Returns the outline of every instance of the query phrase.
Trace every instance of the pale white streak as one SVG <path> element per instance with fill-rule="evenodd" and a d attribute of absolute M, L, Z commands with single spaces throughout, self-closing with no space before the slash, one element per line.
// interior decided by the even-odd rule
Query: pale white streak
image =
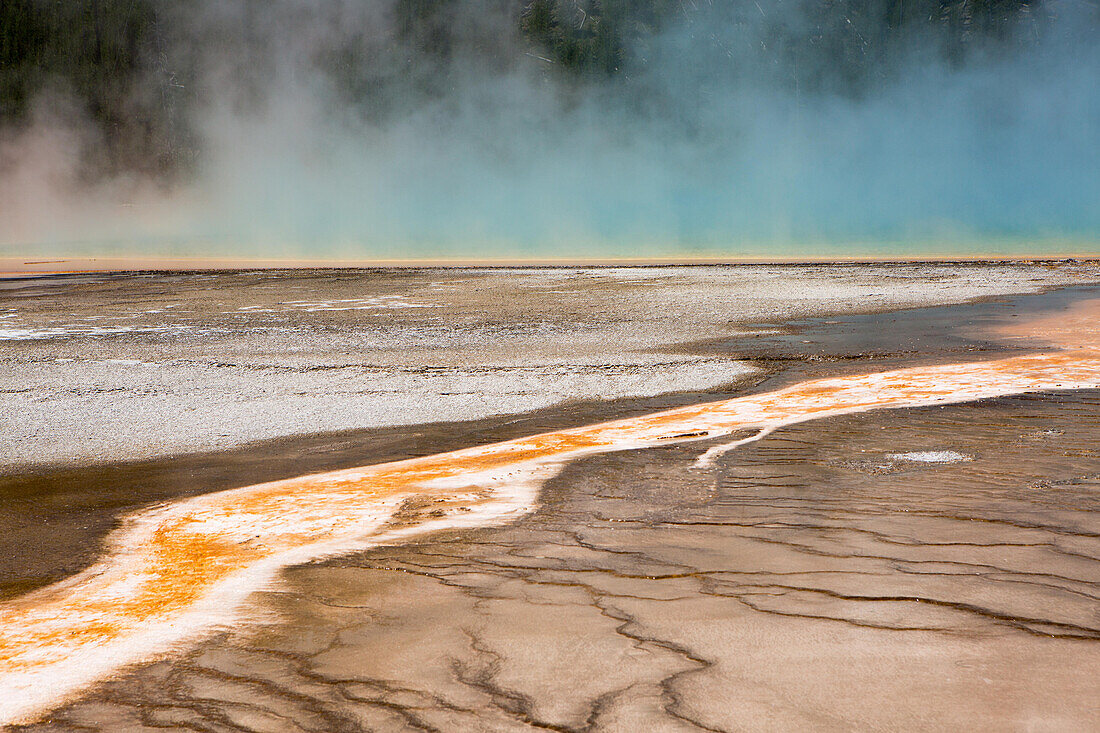
<path fill-rule="evenodd" d="M 693 465 L 696 468 L 706 468 L 713 467 L 719 457 L 743 445 L 760 440 L 773 432 L 778 427 L 767 427 L 761 429 L 753 435 L 733 442 L 722 444 L 712 447 L 707 450 L 696 459 Z"/>
<path fill-rule="evenodd" d="M 126 326 L 108 327 L 76 325 L 39 328 L 6 328 L 0 329 L 0 340 L 30 340 L 77 337 L 95 337 L 137 333 L 146 334 L 180 335 L 193 330 L 191 326 L 181 325 L 159 326 Z"/>
<path fill-rule="evenodd" d="M 900 461 L 924 463 L 946 463 L 963 462 L 973 460 L 972 456 L 954 451 L 942 450 L 937 451 L 923 451 L 889 454 L 887 458 L 894 461 Z"/>
<path fill-rule="evenodd" d="M 344 299 L 313 301 L 284 301 L 279 304 L 290 308 L 303 310 L 307 312 L 390 309 L 410 309 L 440 307 L 436 304 L 428 304 L 409 301 L 405 296 L 395 295 L 366 298 Z M 252 309 L 259 306 L 247 306 L 238 310 Z"/>

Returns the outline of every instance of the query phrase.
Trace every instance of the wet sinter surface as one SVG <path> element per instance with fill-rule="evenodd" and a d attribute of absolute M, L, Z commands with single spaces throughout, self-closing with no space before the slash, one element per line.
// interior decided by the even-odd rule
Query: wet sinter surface
<path fill-rule="evenodd" d="M 1041 294 L 1000 298 L 991 301 L 861 315 L 842 315 L 792 322 L 742 325 L 755 335 L 703 340 L 674 347 L 689 358 L 748 360 L 758 370 L 720 388 L 701 392 L 680 391 L 648 398 L 577 400 L 537 411 L 472 420 L 306 434 L 165 458 L 91 464 L 40 465 L 17 474 L 0 475 L 0 598 L 11 597 L 77 573 L 101 555 L 103 539 L 125 515 L 156 502 L 318 472 L 446 452 L 455 449 L 736 396 L 748 387 L 761 392 L 816 377 L 908 366 L 1006 357 L 1043 346 L 1000 339 L 998 331 L 1020 320 L 1029 322 L 1042 312 L 1062 313 L 1071 302 L 1100 296 L 1100 288 L 1065 288 Z M 121 344 L 101 343 L 79 346 L 119 351 Z M 216 412 L 222 403 L 212 396 L 204 409 Z M 146 421 L 151 414 L 137 406 L 132 413 Z M 431 404 L 431 398 L 419 397 L 417 404 Z M 262 389 L 268 380 L 253 378 Z"/>
<path fill-rule="evenodd" d="M 53 714 L 51 726 L 116 730 L 150 725 L 196 729 L 495 728 L 610 729 L 820 727 L 932 727 L 967 720 L 989 727 L 1093 724 L 1092 690 L 1083 676 L 1097 632 L 1091 492 L 1095 491 L 1096 392 L 1058 392 L 1098 384 L 1095 301 L 1028 327 L 1001 330 L 1025 348 L 1042 348 L 1041 335 L 1068 350 L 812 381 L 730 400 L 344 473 L 306 477 L 174 503 L 130 519 L 102 564 L 66 583 L 15 601 L 3 610 L 4 710 L 10 721 L 37 716 L 97 680 L 116 679 L 73 706 Z M 1044 680 L 994 689 L 1020 705 L 980 707 L 970 674 L 925 679 L 909 668 L 910 634 L 931 635 L 923 660 L 963 653 L 939 639 L 967 639 L 995 657 L 986 673 L 1029 665 Z M 204 674 L 202 655 L 258 653 L 290 664 L 265 682 L 255 661 L 239 684 L 254 691 L 268 685 L 278 699 L 241 698 L 241 691 L 164 703 L 179 692 L 171 680 L 146 687 L 145 674 Z M 860 636 L 845 644 L 870 650 L 844 675 L 829 667 L 848 657 L 832 647 L 803 660 L 813 643 L 779 634 L 766 649 L 752 646 L 768 633 L 759 615 L 801 622 L 810 640 L 830 635 L 814 623 L 893 635 L 882 649 Z M 1073 643 L 1074 664 L 1054 672 L 1038 656 L 998 657 L 996 641 L 1014 634 Z M 793 460 L 774 452 L 759 464 L 772 472 L 730 481 L 731 469 L 753 463 L 746 456 L 800 433 L 818 453 L 836 442 L 834 454 Z M 401 661 L 381 677 L 357 646 L 346 678 L 326 674 L 323 659 L 342 656 L 349 633 L 374 639 L 368 656 Z M 746 687 L 747 701 L 730 694 L 752 675 L 726 658 L 754 656 L 774 699 Z M 539 485 L 560 470 L 535 515 L 504 529 L 474 528 L 522 516 L 534 507 Z M 365 550 L 372 543 L 406 540 L 444 528 L 459 529 L 398 550 Z M 920 706 L 884 706 L 881 696 L 919 689 L 928 686 Z M 310 604 L 365 614 L 349 625 L 309 611 Z M 835 428 L 857 418 L 873 424 L 879 441 L 859 447 L 859 427 Z M 425 638 L 400 641 L 426 610 L 436 609 Z M 495 623 L 484 610 L 495 601 L 508 599 L 511 618 Z M 754 490 L 780 492 L 760 505 L 779 517 L 754 515 Z M 752 437 L 758 429 L 778 431 L 725 453 L 720 444 Z M 119 668 L 168 654 L 171 658 L 117 678 Z M 403 590 L 390 582 L 394 574 L 437 585 Z M 802 674 L 818 665 L 817 691 L 801 689 Z M 500 532 L 528 532 L 529 539 L 481 540 Z M 469 654 L 436 643 L 458 634 Z M 899 659 L 906 674 L 887 674 L 883 658 Z M 587 567 L 598 554 L 628 565 Z M 935 695 L 953 700 L 943 710 L 926 710 Z M 232 635 L 209 635 L 239 621 L 249 622 Z M 360 547 L 359 556 L 304 566 L 311 558 L 346 557 Z M 329 688 L 334 697 L 301 691 L 314 683 Z M 981 572 L 949 572 L 939 564 L 977 567 Z M 235 690 L 224 669 L 215 690 Z M 1054 395 L 996 398 L 1037 389 Z M 485 561 L 485 548 L 495 546 L 504 559 Z M 498 589 L 489 576 L 494 565 L 504 574 Z M 577 614 L 585 607 L 598 613 L 601 623 Z M 559 580 L 556 572 L 603 581 Z M 383 609 L 394 602 L 403 611 L 392 619 Z M 930 591 L 909 574 L 939 582 Z M 415 684 L 393 686 L 399 670 Z M 942 555 L 944 548 L 960 548 L 971 556 Z M 286 696 L 306 707 L 287 713 Z M 376 690 L 347 695 L 351 683 Z M 279 637 L 295 648 L 266 648 Z M 430 556 L 410 565 L 402 553 Z M 564 531 L 573 542 L 543 536 Z M 354 603 L 324 595 L 336 589 Z M 406 655 L 432 654 L 413 665 Z M 388 644 L 376 636 L 398 629 Z M 916 549 L 887 552 L 878 544 Z M 985 409 L 1005 408 L 995 421 Z"/>
<path fill-rule="evenodd" d="M 811 420 L 878 409 L 938 405 L 1065 388 L 1090 388 L 1100 384 L 1100 352 L 1095 349 L 1097 301 L 1083 301 L 1072 308 L 1059 331 L 1043 321 L 1043 335 L 1067 350 L 970 363 L 921 367 L 808 381 L 773 391 L 412 460 L 276 482 L 199 497 L 140 513 L 115 535 L 113 550 L 96 566 L 65 583 L 11 602 L 0 616 L 0 682 L 6 691 L 2 710 L 8 721 L 32 720 L 90 684 L 112 677 L 124 666 L 148 661 L 192 645 L 219 625 L 234 622 L 252 592 L 270 587 L 279 569 L 441 529 L 469 528 L 514 519 L 532 509 L 540 486 L 567 462 L 604 453 L 732 436 L 738 444 Z M 1093 604 L 1064 620 L 1034 611 L 1007 613 L 968 601 L 892 593 L 866 595 L 849 582 L 838 589 L 767 584 L 734 594 L 742 605 L 766 613 L 912 631 L 972 631 L 967 623 L 923 622 L 908 606 L 934 606 L 933 620 L 959 613 L 979 616 L 1024 632 L 1086 642 L 1095 636 Z M 973 464 L 976 455 L 951 445 L 915 450 L 906 444 L 861 470 L 872 475 L 889 474 L 898 466 Z M 871 602 L 873 611 L 843 618 L 813 613 L 823 596 L 847 603 Z M 692 463 L 694 471 L 709 471 L 731 454 L 715 445 Z M 733 571 L 690 566 L 674 579 L 701 578 Z M 1017 335 L 1035 337 L 1033 328 L 1011 329 Z M 889 533 L 862 527 L 857 530 L 875 537 Z M 683 722 L 670 702 L 662 711 Z M 967 546 L 1023 544 L 971 541 Z M 687 524 L 697 526 L 722 522 L 698 519 Z M 1086 548 L 1075 553 L 1084 560 L 1092 559 Z M 702 664 L 706 656 L 683 653 Z M 1050 429 L 1042 435 L 1065 434 L 1064 430 Z M 1076 477 L 1088 486 L 1093 476 Z"/>
<path fill-rule="evenodd" d="M 1100 725 L 1100 461 L 1100 398 L 1095 391 L 1010 397 L 961 405 L 867 412 L 789 426 L 721 457 L 713 469 L 692 468 L 701 446 L 686 444 L 600 455 L 572 463 L 547 485 L 537 512 L 509 526 L 458 532 L 299 567 L 256 602 L 271 624 L 218 635 L 179 659 L 152 664 L 113 681 L 30 730 L 350 731 L 355 730 L 728 730 L 855 729 L 1086 730 Z M 944 464 L 911 459 L 926 452 L 956 453 Z"/>

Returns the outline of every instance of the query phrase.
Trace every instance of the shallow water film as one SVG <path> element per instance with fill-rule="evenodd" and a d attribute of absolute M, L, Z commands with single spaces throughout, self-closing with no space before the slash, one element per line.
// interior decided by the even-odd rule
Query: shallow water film
<path fill-rule="evenodd" d="M 57 502 L 55 530 L 84 521 L 84 534 L 37 540 L 42 552 L 5 540 L 8 599 L 0 609 L 0 717 L 27 730 L 493 730 L 1086 729 L 1100 725 L 1100 503 L 1100 337 L 1100 289 L 1080 287 L 959 306 L 929 296 L 918 309 L 859 314 L 858 307 L 816 304 L 802 319 L 749 311 L 719 327 L 722 309 L 677 333 L 680 343 L 639 342 L 636 363 L 658 372 L 657 350 L 708 374 L 724 363 L 739 380 L 696 391 L 581 402 L 473 422 L 382 426 L 242 443 L 237 448 L 98 462 L 62 454 L 30 471 L 13 462 L 3 481 L 5 524 L 33 528 L 35 504 Z M 657 306 L 676 300 L 690 271 L 605 280 L 579 272 L 557 285 Z M 139 334 L 82 334 L 99 379 L 108 360 L 187 347 L 185 336 L 145 330 Z M 412 299 L 403 293 L 329 293 L 322 303 L 354 334 L 346 309 Z M 21 360 L 48 356 L 54 336 L 18 337 Z M 555 349 L 539 341 L 528 354 L 552 372 Z M 934 293 L 936 279 L 918 271 L 904 287 Z M 500 330 L 534 313 L 498 307 Z M 407 317 L 423 325 L 446 326 L 445 315 Z M 216 295 L 258 287 L 232 279 Z M 48 408 L 38 415 L 42 429 L 56 429 Z M 29 324 L 42 315 L 26 306 L 20 317 Z M 130 284 L 114 281 L 109 291 L 116 299 Z"/>

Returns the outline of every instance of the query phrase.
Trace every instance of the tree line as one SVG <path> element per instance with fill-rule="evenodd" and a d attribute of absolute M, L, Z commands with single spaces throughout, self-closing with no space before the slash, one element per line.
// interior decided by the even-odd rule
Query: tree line
<path fill-rule="evenodd" d="M 352 32 L 317 54 L 316 63 L 346 97 L 372 116 L 391 113 L 416 94 L 444 93 L 448 66 L 458 57 L 483 56 L 486 64 L 504 67 L 524 63 L 541 65 L 543 73 L 574 84 L 627 82 L 645 71 L 662 50 L 654 48 L 665 28 L 678 27 L 691 41 L 678 51 L 685 55 L 768 56 L 768 63 L 801 88 L 830 85 L 851 94 L 889 69 L 890 55 L 916 43 L 934 46 L 941 57 L 959 62 L 974 44 L 1009 40 L 1022 23 L 1041 23 L 1046 9 L 1028 0 L 593 0 L 391 0 L 392 32 L 386 43 L 365 50 Z M 197 146 L 186 124 L 188 108 L 201 93 L 193 84 L 202 49 L 248 42 L 249 27 L 219 28 L 204 34 L 193 20 L 202 10 L 202 0 L 3 0 L 0 4 L 0 129 L 25 124 L 43 93 L 69 99 L 100 129 L 105 143 L 101 155 L 89 164 L 100 170 L 138 170 L 169 176 L 185 167 Z M 280 2 L 239 0 L 247 10 L 233 22 L 259 26 Z M 756 43 L 749 49 L 730 49 L 739 27 L 751 28 Z M 244 53 L 244 63 L 262 69 L 258 54 Z M 303 13 L 326 5 L 298 3 Z"/>

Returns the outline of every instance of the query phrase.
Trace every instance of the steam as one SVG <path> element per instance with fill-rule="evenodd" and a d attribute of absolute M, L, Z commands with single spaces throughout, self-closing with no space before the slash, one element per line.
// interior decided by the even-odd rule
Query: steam
<path fill-rule="evenodd" d="M 838 59 L 794 45 L 776 48 L 775 27 L 798 28 L 802 11 L 792 2 L 720 3 L 680 14 L 657 35 L 628 49 L 634 62 L 619 75 L 578 80 L 565 74 L 517 32 L 522 2 L 456 0 L 436 22 L 449 31 L 439 52 L 412 54 L 393 1 L 363 2 L 209 2 L 169 17 L 163 73 L 195 80 L 179 94 L 183 120 L 193 132 L 197 156 L 174 185 L 132 174 L 90 180 L 83 162 L 104 143 L 62 94 L 39 98 L 34 123 L 0 139 L 0 254 L 186 254 L 309 258 L 759 256 L 1095 251 L 1100 223 L 1100 50 L 1095 9 L 1063 2 L 1051 23 L 1021 23 L 1010 40 L 952 62 L 932 50 L 934 38 L 917 38 L 865 63 L 866 78 L 850 85 L 831 71 Z"/>

